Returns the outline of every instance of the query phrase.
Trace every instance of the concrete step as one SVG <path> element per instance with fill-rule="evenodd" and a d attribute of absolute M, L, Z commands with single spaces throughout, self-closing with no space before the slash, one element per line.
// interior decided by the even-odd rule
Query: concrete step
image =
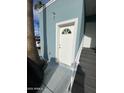
<path fill-rule="evenodd" d="M 90 59 L 84 58 L 80 58 L 80 61 L 79 59 L 80 64 L 83 64 L 81 65 L 85 64 L 89 64 L 96 65 L 96 59 Z"/>
<path fill-rule="evenodd" d="M 85 49 L 87 48 L 83 49 L 84 50 L 80 53 L 83 54 L 95 54 L 95 50 L 91 49 Z"/>
<path fill-rule="evenodd" d="M 85 81 L 85 76 L 77 74 L 74 81 L 75 83 L 81 86 L 84 86 L 84 81 L 85 83 L 84 79 Z"/>
<path fill-rule="evenodd" d="M 88 64 L 87 62 L 83 63 L 80 63 L 81 67 L 82 67 L 82 71 L 85 70 L 93 72 L 96 72 L 96 65 L 92 64 Z"/>
<path fill-rule="evenodd" d="M 89 87 L 96 88 L 96 78 L 92 78 L 92 77 L 85 76 L 85 80 L 84 81 L 86 82 L 84 82 L 86 86 L 87 84 Z"/>
<path fill-rule="evenodd" d="M 96 77 L 96 71 L 90 70 L 83 68 L 82 67 L 82 71 L 83 71 L 85 75 L 87 75 L 91 77 Z"/>
<path fill-rule="evenodd" d="M 79 57 L 81 58 L 92 59 L 96 59 L 96 55 L 95 54 L 91 55 L 87 54 L 83 54 Z"/>
<path fill-rule="evenodd" d="M 84 88 L 84 93 L 96 93 L 96 89 L 91 87 L 87 85 L 85 85 Z"/>
<path fill-rule="evenodd" d="M 78 92 L 77 92 L 75 88 L 75 93 L 92 93 L 96 93 L 96 55 L 95 50 L 91 49 L 84 48 L 82 51 L 80 58 L 79 62 L 80 60 L 80 62 L 77 70 L 75 79 L 74 84 L 74 86 L 81 87 L 82 87 L 83 91 L 82 89 L 82 92 L 80 92 L 81 90 Z M 74 93 L 73 91 L 72 93 Z"/>
<path fill-rule="evenodd" d="M 81 86 L 75 83 L 74 85 L 73 83 L 72 92 L 73 93 L 84 93 L 84 88 Z"/>

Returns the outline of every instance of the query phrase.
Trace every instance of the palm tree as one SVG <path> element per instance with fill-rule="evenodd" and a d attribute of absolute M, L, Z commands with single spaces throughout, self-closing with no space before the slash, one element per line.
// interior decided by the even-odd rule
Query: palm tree
<path fill-rule="evenodd" d="M 41 2 L 43 1 L 37 1 L 37 2 L 34 7 L 36 10 L 39 9 L 45 5 Z"/>
<path fill-rule="evenodd" d="M 28 55 L 27 61 L 27 93 L 36 93 L 37 90 L 29 90 L 28 88 L 40 88 L 40 87 L 42 84 L 44 74 L 44 70 L 46 66 L 46 62 L 42 60 L 40 60 L 40 57 L 39 57 L 35 42 L 34 30 L 33 19 L 33 4 L 32 0 L 27 0 L 27 57 Z"/>
<path fill-rule="evenodd" d="M 32 0 L 27 0 L 27 56 L 36 63 L 39 64 L 40 63 L 41 64 L 42 63 L 38 54 L 38 53 L 35 42 L 34 30 L 33 19 L 33 4 Z"/>

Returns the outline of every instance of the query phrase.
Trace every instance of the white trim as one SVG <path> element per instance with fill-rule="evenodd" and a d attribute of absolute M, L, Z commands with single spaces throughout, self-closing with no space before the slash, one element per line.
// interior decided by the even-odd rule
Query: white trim
<path fill-rule="evenodd" d="M 82 40 L 80 46 L 75 59 L 75 68 L 73 69 L 73 73 L 75 70 L 74 76 L 71 77 L 71 89 L 69 90 L 71 90 L 73 85 L 76 73 L 77 69 L 78 66 L 80 62 L 79 61 L 82 49 L 83 49 L 84 43 L 84 37 L 83 35 Z"/>
<path fill-rule="evenodd" d="M 83 49 L 84 43 L 84 37 L 83 35 L 82 39 L 78 52 L 76 56 L 75 60 L 77 63 L 78 65 L 79 63 L 79 61 L 82 49 Z"/>
<path fill-rule="evenodd" d="M 59 22 L 60 23 L 56 23 L 56 51 L 55 49 L 56 53 L 56 58 L 58 63 L 59 62 L 58 59 L 58 32 L 60 28 L 60 26 L 65 24 L 74 23 L 74 31 L 75 29 L 74 34 L 74 38 L 73 42 L 74 40 L 73 44 L 74 48 L 73 52 L 73 56 L 72 59 L 73 57 L 73 62 L 76 62 L 74 61 L 75 57 L 75 53 L 76 43 L 77 34 L 78 24 L 78 18 L 75 18 L 70 20 Z"/>
<path fill-rule="evenodd" d="M 46 8 L 56 1 L 57 0 L 51 0 L 47 3 L 41 8 L 37 10 L 36 9 L 36 13 L 40 13 L 41 12 Z"/>

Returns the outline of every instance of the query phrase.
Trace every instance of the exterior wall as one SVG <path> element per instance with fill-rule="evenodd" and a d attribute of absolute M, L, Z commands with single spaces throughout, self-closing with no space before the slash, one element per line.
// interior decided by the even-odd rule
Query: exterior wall
<path fill-rule="evenodd" d="M 72 19 L 74 18 L 78 18 L 78 26 L 77 35 L 76 48 L 75 53 L 77 53 L 78 50 L 83 36 L 84 30 L 84 5 L 83 0 L 56 0 L 55 2 L 46 8 L 41 12 L 40 12 L 39 16 L 40 22 L 40 27 L 41 43 L 41 56 L 42 54 L 43 58 L 48 59 L 53 61 L 55 60 L 56 50 L 56 23 L 59 22 Z M 76 54 L 74 55 L 76 56 Z"/>

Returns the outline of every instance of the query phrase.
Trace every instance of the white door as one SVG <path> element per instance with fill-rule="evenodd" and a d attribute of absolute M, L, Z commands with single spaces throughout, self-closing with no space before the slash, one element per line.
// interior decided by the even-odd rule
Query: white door
<path fill-rule="evenodd" d="M 74 47 L 74 25 L 70 25 L 72 26 L 68 26 L 60 27 L 59 32 L 59 37 L 58 50 L 59 62 L 62 63 L 66 64 L 67 65 L 71 65 L 73 61 L 73 51 L 75 50 Z"/>

